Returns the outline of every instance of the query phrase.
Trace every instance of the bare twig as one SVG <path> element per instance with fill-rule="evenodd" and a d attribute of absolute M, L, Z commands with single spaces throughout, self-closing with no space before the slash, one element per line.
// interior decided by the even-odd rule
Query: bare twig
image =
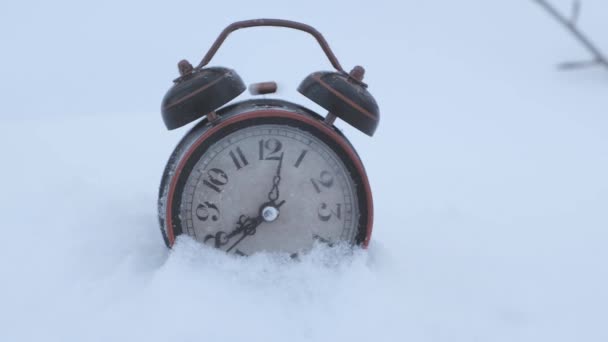
<path fill-rule="evenodd" d="M 573 24 L 571 25 L 576 25 L 578 21 L 578 19 L 580 15 L 581 3 L 579 0 L 575 0 L 572 5 L 572 10 L 570 22 Z"/>
<path fill-rule="evenodd" d="M 559 68 L 563 70 L 568 70 L 584 68 L 595 66 L 602 66 L 608 68 L 608 60 L 605 56 L 586 35 L 582 33 L 577 26 L 577 24 L 580 14 L 581 5 L 580 1 L 576 0 L 573 2 L 571 15 L 569 19 L 558 11 L 555 7 L 545 0 L 533 0 L 546 10 L 546 11 L 560 23 L 590 52 L 593 57 L 591 61 L 575 62 L 568 62 L 560 64 Z"/>
<path fill-rule="evenodd" d="M 587 68 L 592 67 L 600 66 L 602 65 L 599 61 L 595 60 L 591 60 L 589 61 L 583 61 L 565 62 L 558 64 L 558 68 L 561 70 L 571 70 Z"/>

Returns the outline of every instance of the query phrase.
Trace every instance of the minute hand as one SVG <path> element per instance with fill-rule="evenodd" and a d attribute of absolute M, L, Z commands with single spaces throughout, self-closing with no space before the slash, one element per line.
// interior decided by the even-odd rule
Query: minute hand
<path fill-rule="evenodd" d="M 277 170 L 275 175 L 273 178 L 273 185 L 271 190 L 268 194 L 268 198 L 271 204 L 278 208 L 286 201 L 281 201 L 280 203 L 276 203 L 276 202 L 279 198 L 280 194 L 279 190 L 279 186 L 281 179 L 281 172 L 282 164 L 284 153 L 281 153 L 281 155 L 279 159 Z"/>

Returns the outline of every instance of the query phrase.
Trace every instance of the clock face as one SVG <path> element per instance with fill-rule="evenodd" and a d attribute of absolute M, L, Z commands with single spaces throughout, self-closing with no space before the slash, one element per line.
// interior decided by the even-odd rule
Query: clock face
<path fill-rule="evenodd" d="M 205 244 L 236 254 L 247 255 L 260 251 L 294 253 L 304 252 L 312 248 L 315 242 L 331 244 L 341 242 L 356 244 L 360 217 L 356 184 L 341 158 L 326 144 L 308 131 L 287 125 L 269 124 L 258 124 L 246 126 L 228 134 L 208 145 L 202 153 L 193 153 L 190 158 L 197 158 L 190 163 L 182 189 L 178 211 L 182 232 Z"/>

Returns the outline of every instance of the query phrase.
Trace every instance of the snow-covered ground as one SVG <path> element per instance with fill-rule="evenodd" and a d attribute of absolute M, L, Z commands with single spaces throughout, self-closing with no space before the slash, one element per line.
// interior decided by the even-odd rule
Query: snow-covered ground
<path fill-rule="evenodd" d="M 587 53 L 532 1 L 404 1 L 294 2 L 262 0 L 242 3 L 190 1 L 153 2 L 0 2 L 0 203 L 2 243 L 0 250 L 0 341 L 541 341 L 608 341 L 608 72 L 598 69 L 563 74 L 552 68 L 556 62 L 587 57 Z M 322 31 L 347 69 L 357 63 L 367 67 L 366 79 L 381 108 L 382 120 L 376 136 L 371 139 L 340 123 L 362 156 L 370 177 L 375 198 L 375 228 L 370 249 L 345 256 L 336 250 L 318 250 L 297 263 L 266 255 L 234 259 L 182 238 L 171 253 L 165 249 L 158 230 L 155 206 L 157 188 L 166 159 L 186 129 L 166 132 L 160 118 L 159 103 L 176 74 L 176 62 L 183 57 L 197 63 L 220 30 L 232 21 L 258 17 L 279 17 L 307 22 Z M 254 29 L 233 34 L 212 63 L 236 68 L 247 83 L 276 79 L 282 88 L 280 96 L 317 109 L 294 90 L 308 72 L 331 68 L 310 36 L 288 30 Z M 586 0 L 580 25 L 608 51 L 608 3 L 602 0 Z M 569 2 L 556 1 L 565 10 Z"/>

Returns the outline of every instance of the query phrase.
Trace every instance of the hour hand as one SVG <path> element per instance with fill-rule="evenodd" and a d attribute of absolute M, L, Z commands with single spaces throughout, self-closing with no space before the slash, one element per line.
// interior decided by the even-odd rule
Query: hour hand
<path fill-rule="evenodd" d="M 237 223 L 237 227 L 229 233 L 223 231 L 219 231 L 214 234 L 208 234 L 204 239 L 205 244 L 212 239 L 214 247 L 219 248 L 226 245 L 230 242 L 232 238 L 242 233 L 244 236 L 251 235 L 255 234 L 255 229 L 259 224 L 261 222 L 261 218 L 257 217 L 253 219 L 244 215 L 241 215 Z M 235 246 L 233 245 L 230 249 Z"/>

